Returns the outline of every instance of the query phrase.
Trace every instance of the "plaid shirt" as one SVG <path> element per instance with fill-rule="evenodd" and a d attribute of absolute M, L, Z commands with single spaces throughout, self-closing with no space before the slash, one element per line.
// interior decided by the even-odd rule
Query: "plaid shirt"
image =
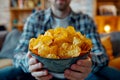
<path fill-rule="evenodd" d="M 26 24 L 25 24 L 23 32 L 21 37 L 20 40 L 19 44 L 16 49 L 16 53 L 14 63 L 17 66 L 21 66 L 24 71 L 27 72 L 28 72 L 28 62 L 27 62 L 28 60 L 25 55 L 26 54 L 28 50 L 28 46 L 30 38 L 36 37 L 40 34 L 44 34 L 45 31 L 52 28 L 52 26 L 54 22 L 51 9 L 49 7 L 49 9 L 42 11 L 38 11 L 32 14 L 27 20 Z M 88 16 L 81 13 L 77 14 L 71 11 L 70 15 L 68 17 L 68 21 L 69 25 L 74 26 L 74 29 L 75 27 L 76 31 L 80 31 L 81 33 L 87 35 L 85 36 L 91 39 L 94 46 L 93 47 L 91 51 L 92 52 L 91 56 L 92 54 L 92 60 L 93 64 L 92 69 L 93 72 L 96 72 L 102 68 L 102 67 L 107 66 L 108 62 L 108 58 L 104 49 L 102 45 L 101 44 L 100 40 L 99 35 L 96 30 L 96 27 L 93 20 Z"/>

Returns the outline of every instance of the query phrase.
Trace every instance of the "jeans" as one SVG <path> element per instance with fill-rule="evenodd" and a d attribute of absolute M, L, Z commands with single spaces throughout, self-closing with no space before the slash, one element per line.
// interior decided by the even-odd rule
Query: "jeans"
<path fill-rule="evenodd" d="M 28 72 L 28 74 L 23 72 L 21 68 L 17 67 L 19 68 L 15 68 L 14 66 L 10 66 L 2 69 L 0 69 L 0 80 L 35 80 Z M 86 79 L 84 80 L 120 80 L 120 71 L 114 69 L 109 67 L 105 67 L 101 69 L 101 70 L 94 74 L 95 73 L 90 73 Z M 52 80 L 61 80 L 59 79 L 53 78 Z M 67 79 L 62 79 L 65 80 Z"/>
<path fill-rule="evenodd" d="M 120 80 L 120 70 L 115 69 L 110 67 L 105 67 L 101 69 L 97 74 L 98 75 L 105 78 L 107 80 Z"/>
<path fill-rule="evenodd" d="M 17 67 L 11 66 L 10 66 L 0 69 L 0 80 L 35 80 L 31 75 L 30 73 L 24 73 L 22 69 L 19 67 L 15 68 Z"/>

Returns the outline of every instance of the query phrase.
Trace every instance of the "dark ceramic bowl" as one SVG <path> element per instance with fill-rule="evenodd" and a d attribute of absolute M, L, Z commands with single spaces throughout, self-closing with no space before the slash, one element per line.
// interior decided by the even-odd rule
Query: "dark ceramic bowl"
<path fill-rule="evenodd" d="M 54 59 L 44 58 L 32 53 L 31 52 L 32 56 L 34 56 L 37 60 L 38 58 L 38 62 L 39 60 L 42 64 L 43 63 L 45 70 L 46 68 L 49 72 L 60 73 L 64 73 L 65 69 L 71 68 L 70 67 L 71 65 L 75 63 L 76 63 L 76 61 L 80 59 L 84 59 L 87 58 L 87 57 L 89 53 L 90 52 L 87 53 L 84 55 L 77 57 L 65 59 Z"/>

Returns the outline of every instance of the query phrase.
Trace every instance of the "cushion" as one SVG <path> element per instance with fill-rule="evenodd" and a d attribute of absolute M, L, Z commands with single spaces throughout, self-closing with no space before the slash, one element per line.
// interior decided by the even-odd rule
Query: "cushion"
<path fill-rule="evenodd" d="M 7 35 L 3 44 L 3 46 L 0 53 L 0 58 L 11 58 L 12 59 L 14 55 L 14 49 L 16 48 L 17 44 L 19 41 L 20 35 L 21 37 L 21 32 L 16 29 L 13 30 L 7 34 Z"/>
<path fill-rule="evenodd" d="M 111 61 L 114 57 L 113 54 L 112 46 L 110 38 L 110 36 L 105 36 L 101 38 L 101 41 L 103 45 L 106 50 L 108 56 Z"/>
<path fill-rule="evenodd" d="M 7 66 L 11 66 L 12 64 L 12 60 L 10 59 L 0 59 L 0 68 L 3 68 Z"/>
<path fill-rule="evenodd" d="M 120 56 L 120 46 L 119 48 L 120 44 L 120 32 L 112 32 L 110 33 L 111 39 L 113 50 L 113 55 L 116 57 L 120 57 L 119 54 Z"/>
<path fill-rule="evenodd" d="M 106 36 L 110 36 L 111 44 L 112 44 L 113 56 L 116 57 L 120 57 L 120 48 L 117 46 L 120 46 L 120 31 L 117 32 L 117 31 L 109 33 L 104 33 L 100 34 L 100 36 L 101 38 Z"/>
<path fill-rule="evenodd" d="M 8 32 L 6 31 L 0 31 L 0 50 L 1 50 L 5 37 Z"/>
<path fill-rule="evenodd" d="M 109 66 L 113 67 L 120 70 L 120 57 L 116 58 L 112 60 L 109 62 Z"/>

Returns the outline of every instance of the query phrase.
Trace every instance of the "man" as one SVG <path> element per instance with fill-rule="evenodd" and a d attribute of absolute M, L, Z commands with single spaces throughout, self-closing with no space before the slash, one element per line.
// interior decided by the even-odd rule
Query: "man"
<path fill-rule="evenodd" d="M 81 13 L 77 14 L 73 12 L 69 6 L 71 0 L 49 0 L 51 4 L 51 7 L 48 9 L 44 11 L 38 11 L 34 13 L 28 18 L 26 23 L 24 27 L 24 30 L 21 37 L 20 44 L 17 46 L 16 50 L 16 54 L 14 62 L 15 66 L 17 66 L 14 71 L 19 74 L 21 75 L 23 72 L 22 72 L 23 69 L 24 73 L 29 73 L 29 71 L 32 75 L 34 77 L 38 80 L 46 80 L 53 79 L 57 80 L 59 78 L 54 78 L 55 76 L 49 73 L 47 70 L 43 69 L 42 69 L 44 65 L 41 64 L 43 63 L 36 61 L 38 60 L 33 57 L 32 57 L 28 51 L 28 46 L 30 38 L 36 37 L 40 34 L 42 34 L 47 30 L 51 28 L 55 28 L 57 26 L 61 26 L 65 27 L 70 26 L 74 26 L 74 27 L 76 30 L 81 32 L 81 33 L 86 35 L 86 37 L 91 38 L 92 41 L 94 46 L 93 47 L 91 51 L 91 60 L 88 58 L 84 60 L 79 60 L 74 64 L 71 67 L 71 69 L 66 69 L 64 73 L 65 79 L 76 80 L 97 80 L 102 79 L 96 74 L 105 67 L 106 67 L 108 63 L 108 59 L 105 53 L 105 51 L 100 42 L 99 36 L 97 32 L 96 31 L 96 27 L 92 19 L 86 15 L 85 15 Z M 27 52 L 27 56 L 25 56 L 26 54 Z M 92 59 L 92 64 L 91 62 Z M 28 58 L 29 56 L 29 60 Z M 20 69 L 22 68 L 22 70 Z M 90 70 L 92 69 L 92 71 Z M 92 68 L 91 67 L 92 65 Z M 19 69 L 16 69 L 17 68 Z"/>
<path fill-rule="evenodd" d="M 104 49 L 100 43 L 99 36 L 97 32 L 96 31 L 96 27 L 94 24 L 93 20 L 89 17 L 88 16 L 81 13 L 77 14 L 74 13 L 69 6 L 71 0 L 49 0 L 51 4 L 51 8 L 48 9 L 44 11 L 40 11 L 36 12 L 29 17 L 25 25 L 23 33 L 20 41 L 20 45 L 18 46 L 16 50 L 22 52 L 20 51 L 26 52 L 28 51 L 28 47 L 29 39 L 33 37 L 37 37 L 40 34 L 42 34 L 47 30 L 51 28 L 55 28 L 57 26 L 61 26 L 66 27 L 70 25 L 74 26 L 76 30 L 81 32 L 81 33 L 86 35 L 89 38 L 91 38 L 94 46 L 91 52 L 93 64 L 92 68 L 92 72 L 95 73 L 102 68 L 102 67 L 107 66 L 108 59 L 105 53 Z M 82 60 L 78 60 L 77 63 L 72 65 L 70 71 L 69 69 L 65 70 L 64 75 L 66 79 L 77 80 L 82 80 L 86 79 L 88 75 L 91 71 L 91 62 L 89 57 L 88 59 Z M 54 77 L 54 75 L 50 74 L 49 73 L 47 70 L 42 70 L 43 64 L 39 62 L 33 57 L 28 53 L 29 59 L 29 70 L 34 77 L 39 80 L 48 80 Z M 19 67 L 18 63 L 22 65 L 23 70 L 26 72 L 28 71 L 28 64 L 26 63 L 23 64 L 22 60 L 17 59 L 17 64 Z M 92 80 L 92 78 L 90 79 Z"/>
<path fill-rule="evenodd" d="M 70 26 L 74 26 L 74 27 L 76 30 L 81 32 L 81 33 L 86 35 L 86 37 L 91 38 L 92 41 L 94 46 L 93 47 L 91 51 L 91 59 L 89 58 L 88 58 L 84 60 L 79 60 L 74 64 L 72 65 L 70 70 L 68 69 L 67 68 L 63 74 L 65 77 L 65 79 L 76 80 L 111 80 L 116 79 L 114 80 L 119 80 L 120 73 L 119 72 L 114 70 L 107 67 L 108 61 L 108 59 L 105 53 L 104 49 L 101 44 L 100 41 L 98 33 L 96 31 L 96 27 L 92 19 L 86 15 L 82 14 L 83 13 L 76 14 L 70 9 L 69 5 L 71 1 L 72 0 L 49 0 L 51 4 L 51 5 L 50 9 L 44 11 L 40 11 L 36 12 L 29 17 L 24 27 L 24 30 L 20 39 L 19 45 L 18 45 L 16 49 L 14 63 L 15 66 L 11 66 L 0 70 L 0 79 L 5 80 L 12 80 L 17 76 L 26 75 L 26 73 L 31 73 L 32 75 L 33 77 L 31 77 L 31 75 L 29 75 L 25 78 L 20 79 L 23 80 L 34 80 L 34 78 L 33 78 L 34 76 L 37 80 L 48 80 L 50 79 L 57 80 L 58 78 L 59 77 L 55 78 L 54 79 L 55 75 L 51 74 L 46 70 L 44 69 L 43 71 L 42 67 L 45 66 L 41 64 L 43 63 L 36 61 L 38 60 L 33 57 L 32 57 L 28 51 L 28 46 L 30 38 L 35 37 L 36 37 L 40 34 L 42 34 L 47 30 L 51 28 L 55 28 L 57 26 L 61 26 L 65 27 L 69 25 Z M 92 66 L 92 70 L 91 72 L 91 67 Z M 115 74 L 114 76 L 111 74 Z M 92 65 L 91 62 L 91 61 L 92 60 Z M 27 57 L 26 55 L 27 52 Z M 11 74 L 12 72 L 12 76 Z"/>

